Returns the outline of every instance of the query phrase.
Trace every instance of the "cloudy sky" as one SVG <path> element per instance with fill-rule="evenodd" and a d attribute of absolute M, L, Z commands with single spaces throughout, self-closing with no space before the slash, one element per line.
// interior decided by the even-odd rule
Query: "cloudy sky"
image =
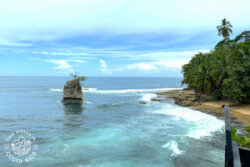
<path fill-rule="evenodd" d="M 225 17 L 233 24 L 234 36 L 245 30 L 250 30 L 250 12 L 249 8 L 250 4 L 250 0 L 0 0 L 0 75 L 11 76 L 57 76 L 68 75 L 69 72 L 79 72 L 84 75 L 89 76 L 150 76 L 173 77 L 181 77 L 181 66 L 189 61 L 194 54 L 201 51 L 206 52 L 223 38 L 217 36 L 216 26 L 221 23 L 221 19 Z"/>

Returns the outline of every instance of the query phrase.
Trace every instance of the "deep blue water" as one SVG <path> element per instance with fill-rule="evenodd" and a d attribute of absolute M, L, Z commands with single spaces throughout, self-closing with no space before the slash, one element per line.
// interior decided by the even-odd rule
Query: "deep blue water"
<path fill-rule="evenodd" d="M 223 120 L 188 108 L 178 106 L 174 104 L 173 100 L 169 99 L 164 102 L 155 102 L 149 100 L 156 96 L 155 92 L 170 90 L 176 88 L 181 88 L 181 79 L 175 78 L 97 78 L 91 77 L 83 84 L 85 104 L 81 105 L 65 105 L 60 102 L 63 95 L 62 89 L 66 81 L 71 78 L 63 77 L 0 77 L 0 166 L 7 167 L 18 166 L 41 167 L 52 167 L 56 166 L 65 167 L 164 167 L 215 167 L 224 166 L 224 135 L 221 129 L 223 126 Z M 35 143 L 39 147 L 34 151 L 37 153 L 34 159 L 27 163 L 19 164 L 11 161 L 6 155 L 6 150 L 3 146 L 7 143 L 6 138 L 13 132 L 18 130 L 25 130 L 31 133 L 36 139 Z M 139 104 L 138 101 L 146 101 L 148 104 Z"/>

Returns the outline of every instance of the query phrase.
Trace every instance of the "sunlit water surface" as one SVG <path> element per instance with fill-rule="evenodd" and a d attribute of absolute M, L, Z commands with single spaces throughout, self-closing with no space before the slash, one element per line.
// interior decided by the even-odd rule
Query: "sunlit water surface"
<path fill-rule="evenodd" d="M 65 167 L 159 167 L 220 167 L 224 165 L 224 134 L 221 129 L 223 128 L 223 120 L 188 108 L 175 105 L 173 101 L 169 99 L 164 102 L 154 102 L 149 100 L 158 92 L 181 88 L 181 79 L 173 78 L 90 78 L 84 83 L 84 92 L 85 104 L 81 105 L 63 105 L 60 101 L 63 95 L 62 89 L 64 84 L 70 78 L 64 77 L 0 77 L 0 164 L 4 167 L 20 166 L 19 164 L 12 162 L 6 155 L 6 151 L 4 147 L 6 140 L 10 133 L 19 130 L 25 130 L 31 132 L 36 139 L 36 143 L 39 147 L 35 150 L 37 154 L 34 159 L 27 163 L 21 164 L 22 166 L 37 167 L 52 167 L 56 166 Z M 148 104 L 139 104 L 138 101 L 146 101 Z"/>

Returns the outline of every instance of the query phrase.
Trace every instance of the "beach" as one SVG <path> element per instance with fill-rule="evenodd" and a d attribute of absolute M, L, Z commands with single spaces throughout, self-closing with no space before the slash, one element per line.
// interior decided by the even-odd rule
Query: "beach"
<path fill-rule="evenodd" d="M 224 115 L 224 110 L 222 106 L 225 105 L 229 105 L 230 107 L 230 111 L 231 119 L 232 119 L 237 122 L 241 123 L 249 127 L 250 123 L 250 104 L 241 104 L 241 105 L 226 101 L 220 100 L 222 101 L 215 101 L 210 97 L 206 98 L 202 98 L 196 97 L 195 91 L 191 90 L 171 90 L 173 91 L 164 92 L 160 92 L 156 94 L 160 96 L 164 96 L 167 98 L 172 98 L 174 99 L 176 104 L 183 106 L 190 107 L 201 111 L 210 114 L 222 116 Z"/>

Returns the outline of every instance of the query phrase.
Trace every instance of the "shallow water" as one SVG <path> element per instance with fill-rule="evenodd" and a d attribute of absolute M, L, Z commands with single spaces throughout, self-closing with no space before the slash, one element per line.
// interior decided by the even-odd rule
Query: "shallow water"
<path fill-rule="evenodd" d="M 84 167 L 100 166 L 105 167 L 128 167 L 167 166 L 172 167 L 187 166 L 194 167 L 198 166 L 203 167 L 215 167 L 224 165 L 224 134 L 221 129 L 223 128 L 223 120 L 188 108 L 177 106 L 170 99 L 163 103 L 149 101 L 155 96 L 154 92 L 164 91 L 181 88 L 181 79 L 175 78 L 90 78 L 84 83 L 84 96 L 86 103 L 82 105 L 63 105 L 60 101 L 62 98 L 62 88 L 68 78 L 64 77 L 0 77 L 0 146 L 6 145 L 6 138 L 13 132 L 20 130 L 25 130 L 31 132 L 36 139 L 36 143 L 38 147 L 35 158 L 29 162 L 22 164 L 22 166 L 39 167 L 61 166 Z M 19 166 L 21 165 L 10 161 L 3 146 L 1 148 L 0 162 L 1 166 Z M 137 103 L 142 100 L 148 102 L 145 105 Z"/>

